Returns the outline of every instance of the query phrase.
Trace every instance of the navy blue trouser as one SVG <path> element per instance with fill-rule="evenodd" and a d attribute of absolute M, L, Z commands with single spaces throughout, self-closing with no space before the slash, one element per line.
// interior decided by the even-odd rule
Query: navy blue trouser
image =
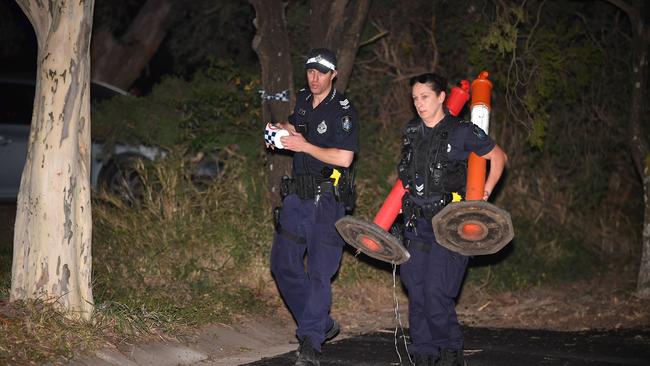
<path fill-rule="evenodd" d="M 274 241 L 271 253 L 271 270 L 283 298 L 297 323 L 296 335 L 300 338 L 309 337 L 318 352 L 325 339 L 325 332 L 331 326 L 333 321 L 329 314 L 332 301 L 331 280 L 339 268 L 344 242 L 333 224 L 345 214 L 344 207 L 337 202 L 332 194 L 328 193 L 317 199 L 302 200 L 294 194 L 287 196 L 284 200 L 279 220 L 282 229 L 274 234 Z M 305 242 L 301 244 L 297 237 L 303 238 Z M 308 256 L 306 266 L 304 260 L 305 254 Z"/>
<path fill-rule="evenodd" d="M 409 330 L 411 341 L 409 348 L 410 353 L 414 354 L 438 356 L 440 348 L 462 349 L 463 340 L 455 309 L 455 300 L 459 293 L 468 262 L 468 257 L 451 251 L 439 245 L 434 236 L 431 222 L 427 220 L 417 220 L 416 232 L 406 230 L 405 239 L 415 240 L 425 244 L 430 251 L 409 247 L 410 259 L 400 266 L 400 277 L 408 292 L 409 302 Z"/>

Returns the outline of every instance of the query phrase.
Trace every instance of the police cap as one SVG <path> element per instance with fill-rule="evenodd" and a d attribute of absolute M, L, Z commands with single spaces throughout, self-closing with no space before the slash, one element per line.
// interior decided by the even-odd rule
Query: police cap
<path fill-rule="evenodd" d="M 336 63 L 337 65 L 336 55 L 330 50 L 326 48 L 316 48 L 311 50 L 310 49 L 305 65 L 305 69 L 316 69 L 323 73 L 325 73 L 336 70 Z"/>

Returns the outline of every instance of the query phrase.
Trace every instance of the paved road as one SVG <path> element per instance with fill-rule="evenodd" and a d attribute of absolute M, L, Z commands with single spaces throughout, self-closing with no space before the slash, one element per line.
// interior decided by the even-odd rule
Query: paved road
<path fill-rule="evenodd" d="M 494 329 L 482 328 L 465 328 L 464 332 L 465 338 L 465 353 L 468 366 L 520 366 L 524 365 L 567 366 L 604 366 L 629 365 L 650 366 L 650 330 L 589 331 L 581 332 L 562 332 L 535 330 Z M 337 366 L 353 365 L 360 366 L 399 365 L 408 366 L 409 362 L 403 344 L 399 348 L 402 359 L 401 364 L 395 348 L 395 339 L 392 330 L 364 335 L 327 344 L 323 348 L 322 366 Z M 292 365 L 295 359 L 294 351 L 282 355 L 247 364 L 251 366 L 269 366 Z"/>

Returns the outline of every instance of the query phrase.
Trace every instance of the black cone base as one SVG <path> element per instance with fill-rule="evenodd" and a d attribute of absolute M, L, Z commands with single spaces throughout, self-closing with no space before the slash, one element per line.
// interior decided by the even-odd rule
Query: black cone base
<path fill-rule="evenodd" d="M 509 213 L 485 201 L 465 201 L 450 204 L 432 218 L 432 223 L 436 239 L 443 246 L 450 250 L 465 255 L 484 255 L 496 253 L 511 241 L 514 236 L 514 230 Z"/>
<path fill-rule="evenodd" d="M 345 241 L 356 249 L 373 258 L 393 264 L 400 264 L 406 262 L 410 257 L 409 253 L 401 244 L 397 238 L 375 224 L 350 216 L 345 216 L 337 221 L 335 225 L 338 231 Z"/>

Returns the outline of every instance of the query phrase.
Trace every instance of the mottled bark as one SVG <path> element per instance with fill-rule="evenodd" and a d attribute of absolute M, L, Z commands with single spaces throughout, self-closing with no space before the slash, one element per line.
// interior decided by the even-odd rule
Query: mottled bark
<path fill-rule="evenodd" d="M 89 169 L 90 165 L 90 66 L 89 53 L 94 0 L 77 1 L 53 0 L 46 2 L 35 0 L 16 0 L 34 27 L 38 44 L 37 81 L 27 160 L 24 168 L 17 203 L 10 300 L 39 299 L 53 302 L 68 311 L 70 316 L 88 319 L 92 313 L 93 303 L 91 284 L 91 244 L 92 230 Z"/>
<path fill-rule="evenodd" d="M 156 52 L 167 34 L 169 23 L 168 19 L 172 8 L 171 0 L 148 0 L 143 6 L 124 34 L 120 38 L 116 38 L 109 29 L 99 29 L 94 33 L 91 51 L 92 57 L 92 73 L 93 79 L 106 82 L 127 90 L 138 78 Z"/>
<path fill-rule="evenodd" d="M 645 206 L 642 236 L 642 255 L 637 284 L 637 296 L 644 298 L 650 298 L 650 169 L 650 149 L 648 145 L 647 135 L 643 129 L 643 125 L 648 125 L 646 109 L 647 98 L 646 94 L 648 71 L 648 48 L 650 44 L 650 32 L 646 18 L 639 16 L 634 19 L 633 28 L 634 33 L 633 42 L 633 65 L 632 96 L 630 116 L 631 132 L 631 145 L 635 164 L 639 173 L 642 178 L 644 201 Z M 647 14 L 647 3 L 642 0 L 638 8 L 638 15 Z"/>
<path fill-rule="evenodd" d="M 257 54 L 260 62 L 263 89 L 262 98 L 262 124 L 286 121 L 295 103 L 295 97 L 292 89 L 293 79 L 288 32 L 285 17 L 283 0 L 249 0 L 256 10 L 256 17 L 254 21 L 257 31 L 252 43 L 252 47 Z M 267 155 L 268 170 L 267 175 L 271 202 L 274 207 L 280 205 L 280 183 L 282 175 L 291 175 L 291 157 L 281 150 L 268 150 Z M 282 100 L 283 91 L 287 93 L 288 100 Z M 261 134 L 263 125 L 259 127 Z"/>
<path fill-rule="evenodd" d="M 338 63 L 338 72 L 336 84 L 337 91 L 346 92 L 359 45 L 361 33 L 366 20 L 370 5 L 370 0 L 341 0 L 325 1 L 311 0 L 310 5 L 311 13 L 310 46 L 314 48 L 323 47 L 329 48 L 336 52 Z"/>
<path fill-rule="evenodd" d="M 630 21 L 632 30 L 632 90 L 629 121 L 630 127 L 630 146 L 635 167 L 642 179 L 644 207 L 644 215 L 642 237 L 642 254 L 637 283 L 637 296 L 650 299 L 650 154 L 649 142 L 643 126 L 648 125 L 646 104 L 648 99 L 646 95 L 648 72 L 648 49 L 650 45 L 650 29 L 648 25 L 650 8 L 645 0 L 626 1 L 622 0 L 608 0 L 626 13 Z"/>

